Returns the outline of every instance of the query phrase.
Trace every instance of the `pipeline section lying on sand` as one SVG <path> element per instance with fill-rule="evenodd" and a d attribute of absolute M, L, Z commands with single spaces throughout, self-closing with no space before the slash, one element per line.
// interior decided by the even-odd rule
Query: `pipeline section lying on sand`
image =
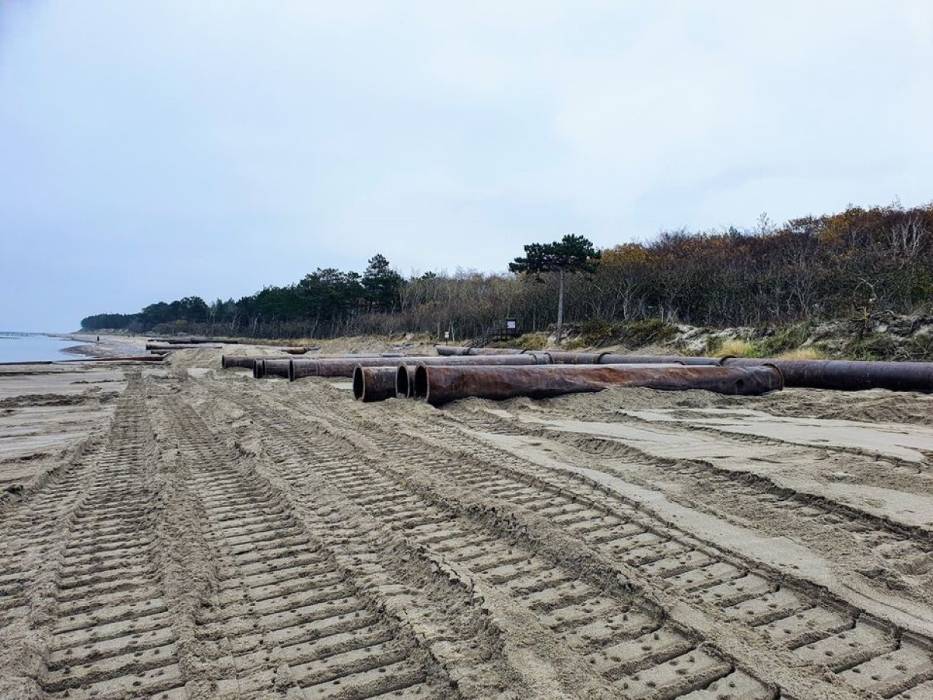
<path fill-rule="evenodd" d="M 319 360 L 293 360 L 290 378 L 294 380 L 310 376 L 333 377 L 352 377 L 356 366 L 371 367 L 390 367 L 394 369 L 404 364 L 449 365 L 523 365 L 546 364 L 550 362 L 544 353 L 529 354 L 431 357 L 377 357 L 352 359 L 330 358 L 323 358 Z"/>
<path fill-rule="evenodd" d="M 933 392 L 933 362 L 850 361 L 840 360 L 791 360 L 748 358 L 725 358 L 722 363 L 724 367 L 748 367 L 767 363 L 780 369 L 784 376 L 786 386 L 852 391 L 878 388 L 901 391 Z"/>
<path fill-rule="evenodd" d="M 292 361 L 290 358 L 280 359 L 261 359 L 254 361 L 253 370 L 253 376 L 258 379 L 270 376 L 274 376 L 288 378 L 290 375 L 290 366 Z"/>
<path fill-rule="evenodd" d="M 396 396 L 396 381 L 397 367 L 393 366 L 366 367 L 356 366 L 353 375 L 353 390 L 354 398 L 365 402 L 382 401 Z"/>
<path fill-rule="evenodd" d="M 552 364 L 678 364 L 704 366 L 718 366 L 721 362 L 719 358 L 666 355 L 624 355 L 607 352 L 540 351 L 494 348 L 477 348 L 450 346 L 435 346 L 438 354 L 444 356 L 516 354 L 525 354 L 548 355 Z"/>
<path fill-rule="evenodd" d="M 758 395 L 783 388 L 783 380 L 780 370 L 771 366 L 739 367 L 715 367 L 602 365 L 526 366 L 474 366 L 466 367 L 418 365 L 415 375 L 414 397 L 437 406 L 461 398 L 474 397 L 498 400 L 516 397 L 545 398 L 572 393 L 595 392 L 614 387 L 644 387 L 662 390 L 704 390 L 733 395 Z"/>
<path fill-rule="evenodd" d="M 242 368 L 253 369 L 256 361 L 261 360 L 290 360 L 290 358 L 284 358 L 280 356 L 257 356 L 257 357 L 230 355 L 221 355 L 221 365 L 223 369 L 232 368 Z"/>
<path fill-rule="evenodd" d="M 223 345 L 215 344 L 190 344 L 168 343 L 146 342 L 145 349 L 149 351 L 171 351 L 189 349 L 220 349 Z"/>
<path fill-rule="evenodd" d="M 456 346 L 436 345 L 435 350 L 439 356 L 489 355 L 518 354 L 525 352 L 524 350 L 513 348 L 496 348 L 476 347 Z"/>

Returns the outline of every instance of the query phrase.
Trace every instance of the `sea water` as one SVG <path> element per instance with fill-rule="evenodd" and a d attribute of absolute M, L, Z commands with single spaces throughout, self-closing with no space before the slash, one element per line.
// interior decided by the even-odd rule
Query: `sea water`
<path fill-rule="evenodd" d="M 64 348 L 76 345 L 76 341 L 52 337 L 42 334 L 30 334 L 0 331 L 0 362 L 13 362 L 75 359 L 81 356 L 63 352 Z"/>

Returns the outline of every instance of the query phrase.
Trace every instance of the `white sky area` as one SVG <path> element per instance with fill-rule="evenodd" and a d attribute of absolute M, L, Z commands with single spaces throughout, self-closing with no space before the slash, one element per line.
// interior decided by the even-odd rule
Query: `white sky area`
<path fill-rule="evenodd" d="M 71 330 L 88 313 L 136 311 L 147 303 L 196 293 L 209 301 L 296 281 L 318 266 L 362 270 L 371 254 L 382 252 L 400 272 L 465 268 L 501 272 L 526 243 L 578 232 L 603 248 L 672 229 L 753 228 L 761 211 L 778 223 L 797 216 L 900 201 L 907 207 L 933 200 L 933 2 L 858 2 L 355 2 L 159 0 L 1 0 L 0 25 L 0 330 Z"/>

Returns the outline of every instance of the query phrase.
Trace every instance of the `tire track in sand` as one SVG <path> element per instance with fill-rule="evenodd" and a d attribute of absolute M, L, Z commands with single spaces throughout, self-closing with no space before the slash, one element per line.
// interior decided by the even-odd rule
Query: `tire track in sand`
<path fill-rule="evenodd" d="M 384 524 L 429 550 L 469 570 L 476 579 L 507 594 L 535 616 L 544 629 L 579 654 L 588 669 L 600 675 L 618 694 L 631 698 L 720 697 L 771 698 L 776 693 L 688 629 L 671 621 L 664 611 L 647 598 L 630 589 L 611 571 L 599 571 L 593 562 L 582 562 L 577 566 L 536 551 L 536 545 L 522 537 L 521 527 L 510 530 L 501 523 L 487 523 L 464 509 L 423 494 L 374 464 L 374 459 L 321 423 L 297 420 L 249 397 L 233 397 L 266 432 L 267 448 L 274 454 L 290 453 L 296 470 L 292 478 L 301 479 L 303 470 L 312 469 Z"/>
<path fill-rule="evenodd" d="M 448 684 L 437 665 L 415 638 L 354 583 L 352 575 L 290 509 L 275 487 L 240 466 L 236 455 L 217 439 L 188 404 L 174 397 L 161 405 L 172 427 L 170 435 L 191 472 L 190 489 L 203 508 L 208 521 L 208 542 L 218 563 L 219 584 L 215 594 L 196 620 L 196 638 L 211 667 L 227 676 L 212 679 L 218 692 L 243 697 L 295 696 L 304 698 L 437 697 Z M 447 686 L 446 697 L 455 695 Z"/>
<path fill-rule="evenodd" d="M 56 696 L 75 698 L 122 698 L 147 696 L 168 699 L 186 697 L 172 621 L 160 584 L 157 554 L 153 545 L 155 520 L 152 503 L 156 494 L 148 476 L 152 447 L 152 436 L 139 373 L 130 374 L 126 390 L 118 401 L 107 445 L 91 457 L 87 470 L 68 475 L 50 491 L 55 494 L 68 483 L 77 489 L 71 497 L 63 495 L 55 508 L 60 541 L 42 553 L 49 566 L 30 594 L 34 605 L 44 606 L 44 611 L 32 611 L 45 646 L 39 684 L 44 692 Z M 34 511 L 44 499 L 45 493 L 33 505 Z"/>
<path fill-rule="evenodd" d="M 827 668 L 850 686 L 886 697 L 911 697 L 926 691 L 933 676 L 931 641 L 876 618 L 807 583 L 793 580 L 722 551 L 654 519 L 634 503 L 582 476 L 559 472 L 526 462 L 446 425 L 419 420 L 400 436 L 393 426 L 371 422 L 362 431 L 378 442 L 385 461 L 442 473 L 446 478 L 547 518 L 553 526 L 566 530 L 612 559 L 632 568 L 636 581 L 644 581 L 657 591 L 714 615 L 724 629 L 747 628 L 759 635 L 764 644 L 789 650 L 800 663 Z M 312 412 L 339 426 L 342 418 L 325 403 L 309 407 Z M 361 429 L 358 415 L 352 429 Z"/>

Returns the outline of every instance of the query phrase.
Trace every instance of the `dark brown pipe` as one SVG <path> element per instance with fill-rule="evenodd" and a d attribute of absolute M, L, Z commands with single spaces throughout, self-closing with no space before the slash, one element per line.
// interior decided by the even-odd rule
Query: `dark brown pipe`
<path fill-rule="evenodd" d="M 690 366 L 720 366 L 722 361 L 718 358 L 685 356 L 669 355 L 660 356 L 646 355 L 623 355 L 612 353 L 602 353 L 598 361 L 601 364 L 680 364 Z"/>
<path fill-rule="evenodd" d="M 233 368 L 247 368 L 252 369 L 257 358 L 253 357 L 233 356 L 222 355 L 221 359 L 222 369 Z"/>
<path fill-rule="evenodd" d="M 95 357 L 91 356 L 79 358 L 61 360 L 55 361 L 56 363 L 63 362 L 122 362 L 126 361 L 139 362 L 159 362 L 163 360 L 163 355 L 145 355 L 143 356 L 102 357 Z M 28 362 L 26 363 L 0 363 L 1 364 L 40 364 L 36 362 Z"/>
<path fill-rule="evenodd" d="M 170 343 L 146 343 L 145 350 L 156 350 L 171 351 L 189 349 L 218 349 L 222 347 L 222 345 L 216 344 L 212 345 L 206 344 L 192 344 Z"/>
<path fill-rule="evenodd" d="M 254 361 L 253 374 L 254 378 L 262 378 L 271 376 L 286 377 L 290 377 L 290 371 L 291 359 L 267 358 Z"/>
<path fill-rule="evenodd" d="M 770 366 L 748 367 L 710 367 L 606 365 L 568 365 L 501 367 L 475 366 L 467 367 L 435 366 L 420 364 L 415 373 L 415 397 L 435 405 L 470 396 L 497 400 L 521 396 L 544 398 L 570 393 L 595 392 L 608 388 L 622 386 L 645 387 L 662 390 L 679 390 L 700 389 L 725 394 L 756 395 L 783 388 L 783 381 L 780 370 Z"/>
<path fill-rule="evenodd" d="M 482 355 L 495 355 L 520 354 L 524 352 L 523 350 L 514 348 L 496 348 L 476 347 L 435 345 L 436 352 L 440 356 L 452 356 L 469 355 L 473 356 Z"/>
<path fill-rule="evenodd" d="M 797 360 L 738 358 L 728 358 L 722 361 L 725 367 L 749 367 L 765 363 L 778 367 L 784 375 L 786 386 L 852 391 L 878 388 L 900 391 L 933 392 L 933 362 L 850 361 L 840 360 Z"/>
<path fill-rule="evenodd" d="M 352 360 L 336 359 L 306 360 L 292 360 L 292 368 L 290 376 L 293 380 L 309 376 L 338 377 L 352 377 L 356 366 L 373 367 L 391 367 L 396 368 L 404 364 L 451 365 L 528 365 L 548 363 L 549 359 L 544 353 L 527 354 L 469 356 L 415 357 L 411 356 L 394 358 L 375 357 Z"/>
<path fill-rule="evenodd" d="M 603 353 L 587 353 L 579 352 L 549 351 L 545 353 L 550 357 L 551 364 L 598 364 Z"/>
<path fill-rule="evenodd" d="M 175 337 L 171 338 L 156 338 L 150 339 L 150 342 L 172 344 L 176 345 L 217 344 L 239 344 L 240 340 L 231 340 L 211 338 L 185 337 Z"/>
<path fill-rule="evenodd" d="M 287 358 L 280 356 L 267 356 L 255 357 L 228 355 L 222 355 L 222 368 L 245 368 L 252 369 L 256 361 L 261 360 L 282 360 L 287 361 L 291 358 Z"/>
<path fill-rule="evenodd" d="M 354 371 L 353 378 L 353 391 L 355 399 L 366 402 L 382 401 L 396 396 L 396 383 L 397 367 L 369 367 L 357 366 Z"/>

